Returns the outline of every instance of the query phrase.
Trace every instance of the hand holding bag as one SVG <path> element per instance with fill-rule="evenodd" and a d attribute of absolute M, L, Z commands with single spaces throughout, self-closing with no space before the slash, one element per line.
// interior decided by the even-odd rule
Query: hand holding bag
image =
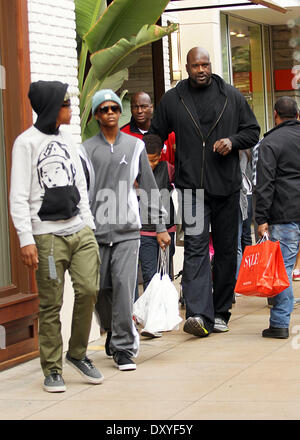
<path fill-rule="evenodd" d="M 269 240 L 266 235 L 255 245 L 246 247 L 244 251 L 238 277 L 235 288 L 235 292 L 241 294 L 248 296 L 268 297 L 272 297 L 286 289 L 289 285 L 289 280 L 286 271 L 280 247 L 279 241 L 274 242 Z"/>

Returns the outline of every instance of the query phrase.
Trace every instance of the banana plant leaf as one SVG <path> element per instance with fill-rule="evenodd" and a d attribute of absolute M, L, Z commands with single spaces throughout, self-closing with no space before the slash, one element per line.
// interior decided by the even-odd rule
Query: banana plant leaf
<path fill-rule="evenodd" d="M 80 37 L 80 50 L 79 63 L 78 74 L 79 90 L 82 90 L 84 78 L 87 57 L 88 53 L 88 49 L 87 45 L 83 39 L 83 37 L 95 23 L 107 7 L 106 0 L 75 0 L 76 26 L 77 35 Z"/>
<path fill-rule="evenodd" d="M 110 76 L 96 77 L 93 66 L 92 65 L 85 81 L 83 89 L 81 93 L 80 100 L 80 111 L 82 112 L 84 108 L 86 101 L 100 88 L 109 88 L 113 90 L 118 90 L 122 85 L 125 80 L 128 80 L 128 69 L 126 68 L 123 69 Z"/>
<path fill-rule="evenodd" d="M 128 68 L 137 62 L 138 58 L 137 49 L 158 40 L 177 29 L 177 25 L 173 24 L 164 28 L 155 25 L 170 0 L 114 0 L 108 8 L 106 0 L 75 0 L 77 34 L 81 41 L 81 51 L 79 59 L 79 71 L 78 76 L 80 95 L 81 130 L 83 138 L 87 138 L 98 128 L 90 117 L 92 97 L 96 91 L 102 88 L 110 88 L 117 91 L 128 77 Z M 85 80 L 86 63 L 88 52 L 90 52 L 91 66 Z"/>
<path fill-rule="evenodd" d="M 76 25 L 76 30 L 80 37 L 82 38 L 91 28 L 103 13 L 107 7 L 106 0 L 75 0 Z"/>
<path fill-rule="evenodd" d="M 119 121 L 119 127 L 121 127 L 130 121 L 131 116 L 131 112 L 130 99 L 129 99 L 126 97 L 122 99 L 123 112 L 121 114 Z"/>
<path fill-rule="evenodd" d="M 129 41 L 123 38 L 111 47 L 99 51 L 91 55 L 91 61 L 96 77 L 100 78 L 104 76 L 113 74 L 126 67 L 133 65 L 136 61 L 137 54 L 135 53 L 138 48 L 158 40 L 164 36 L 167 35 L 177 29 L 177 24 L 172 24 L 167 27 L 160 27 L 156 25 L 145 25 L 138 33 L 136 37 L 131 37 Z"/>
<path fill-rule="evenodd" d="M 93 26 L 83 37 L 91 54 L 95 52 L 113 45 L 123 38 L 129 40 L 133 35 L 137 35 L 143 25 L 156 23 L 169 2 L 169 0 L 114 0 L 104 12 Z"/>
<path fill-rule="evenodd" d="M 89 122 L 86 125 L 84 132 L 82 136 L 82 142 L 83 142 L 91 137 L 96 135 L 99 131 L 100 130 L 99 125 L 96 119 L 95 118 L 91 118 Z"/>

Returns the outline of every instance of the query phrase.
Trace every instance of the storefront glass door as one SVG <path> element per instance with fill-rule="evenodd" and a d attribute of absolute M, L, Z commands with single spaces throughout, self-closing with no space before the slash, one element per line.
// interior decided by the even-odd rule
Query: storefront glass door
<path fill-rule="evenodd" d="M 272 95 L 270 92 L 271 76 L 270 61 L 270 50 L 268 42 L 269 35 L 266 30 L 260 25 L 249 21 L 236 18 L 231 16 L 227 16 L 221 20 L 223 63 L 224 77 L 228 76 L 235 87 L 244 95 L 255 114 L 261 129 L 261 135 L 272 127 Z M 229 61 L 228 68 L 224 63 L 227 54 Z M 223 35 L 226 35 L 226 40 Z"/>

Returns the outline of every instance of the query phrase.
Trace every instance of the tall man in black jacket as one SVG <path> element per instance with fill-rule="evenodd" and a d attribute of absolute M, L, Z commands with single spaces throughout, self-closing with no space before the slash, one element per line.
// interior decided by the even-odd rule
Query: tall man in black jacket
<path fill-rule="evenodd" d="M 262 337 L 281 338 L 288 338 L 289 334 L 290 315 L 293 309 L 294 301 L 292 283 L 292 272 L 299 247 L 300 235 L 300 123 L 297 119 L 299 113 L 296 101 L 287 96 L 279 98 L 276 102 L 274 109 L 275 127 L 265 134 L 258 151 L 256 197 L 256 219 L 258 226 L 258 234 L 262 236 L 269 231 L 269 224 L 272 224 L 271 240 L 279 240 L 287 273 L 289 277 L 290 286 L 279 294 L 272 298 L 273 305 L 270 311 L 270 326 L 262 332 Z"/>
<path fill-rule="evenodd" d="M 239 149 L 251 148 L 257 143 L 260 129 L 253 113 L 244 98 L 238 90 L 224 82 L 219 76 L 212 74 L 209 54 L 205 49 L 197 47 L 188 51 L 186 68 L 189 78 L 178 83 L 176 87 L 166 92 L 154 114 L 149 132 L 159 134 L 164 141 L 171 131 L 175 131 L 176 141 L 175 166 L 175 186 L 180 189 L 183 199 L 183 226 L 185 230 L 184 245 L 184 260 L 182 285 L 186 308 L 186 321 L 184 325 L 184 331 L 199 337 L 208 336 L 212 331 L 219 332 L 227 331 L 234 289 L 237 254 L 239 195 L 241 184 L 241 175 L 239 161 Z M 209 258 L 209 227 L 210 223 L 214 248 L 214 271 L 212 283 Z M 188 217 L 196 217 L 195 229 L 190 228 Z M 203 228 L 199 228 L 198 213 L 202 212 Z M 192 196 L 186 196 L 191 188 Z M 193 209 L 192 216 L 187 212 Z"/>

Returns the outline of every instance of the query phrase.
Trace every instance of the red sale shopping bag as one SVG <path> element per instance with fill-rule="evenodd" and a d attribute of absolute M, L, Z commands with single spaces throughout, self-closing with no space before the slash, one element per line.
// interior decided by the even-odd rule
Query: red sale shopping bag
<path fill-rule="evenodd" d="M 246 246 L 243 256 L 234 292 L 249 296 L 272 297 L 281 292 L 289 286 L 289 282 L 284 263 L 280 247 L 279 241 L 274 242 L 269 240 L 263 242 L 252 246 Z"/>

